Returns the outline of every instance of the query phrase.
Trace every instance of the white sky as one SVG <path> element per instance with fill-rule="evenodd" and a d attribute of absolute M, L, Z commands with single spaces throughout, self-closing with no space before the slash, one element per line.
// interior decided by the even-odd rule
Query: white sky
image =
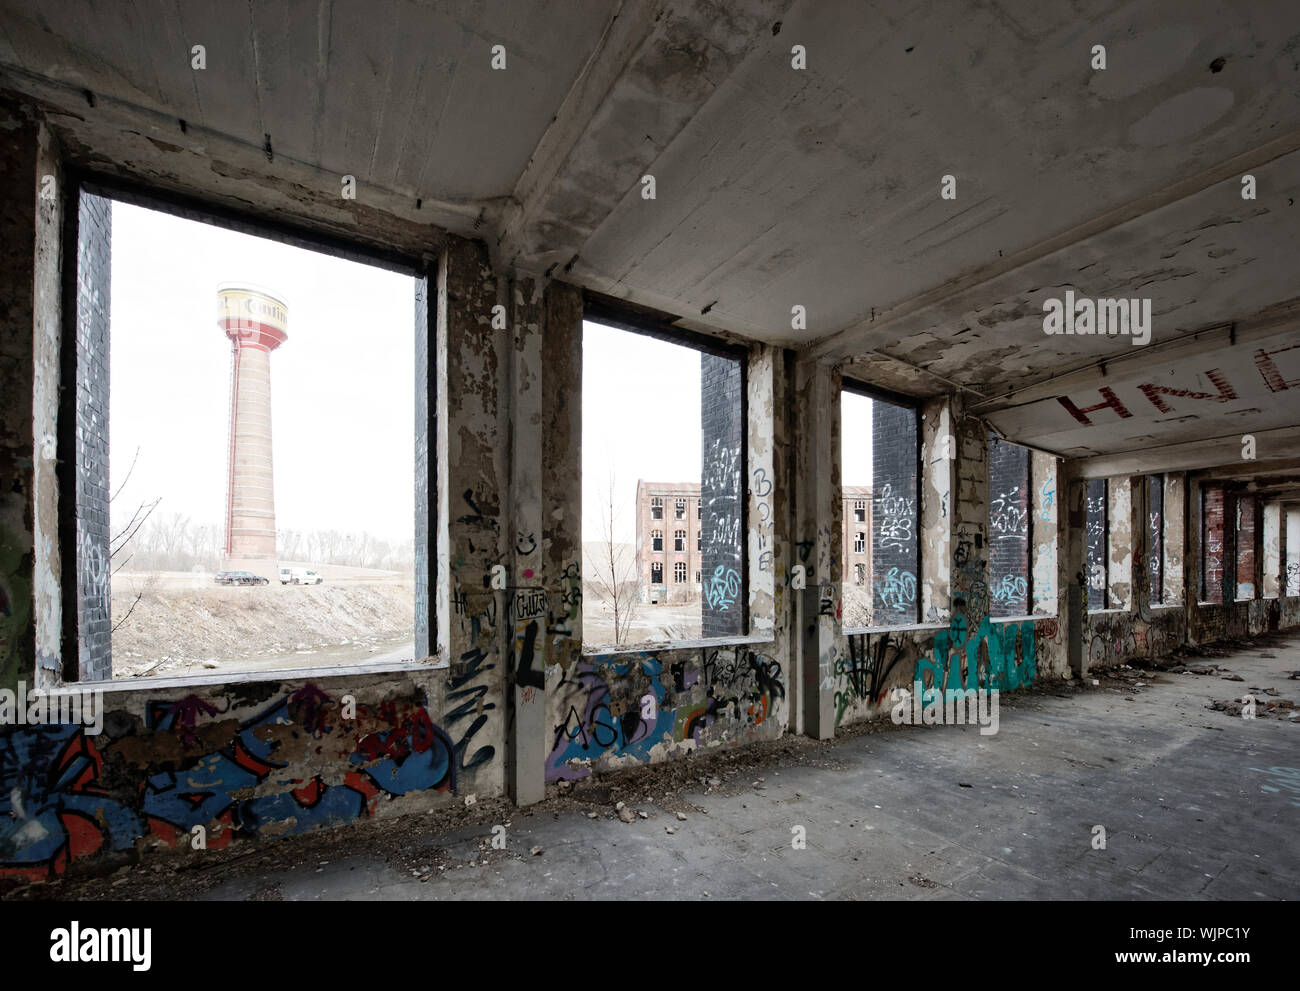
<path fill-rule="evenodd" d="M 635 541 L 635 494 L 637 479 L 661 482 L 699 482 L 701 471 L 700 351 L 585 321 L 583 345 L 583 541 L 603 541 L 603 515 L 608 505 L 607 487 L 611 469 L 616 475 L 615 541 Z M 846 391 L 842 395 L 842 476 L 844 485 L 871 485 L 871 399 Z"/>
<path fill-rule="evenodd" d="M 584 321 L 583 348 L 582 446 L 583 484 L 583 541 L 603 540 L 603 514 L 608 512 L 608 488 L 611 469 L 615 475 L 615 542 L 630 542 L 635 540 L 635 498 L 637 480 L 699 483 L 701 475 L 701 351 Z"/>
<path fill-rule="evenodd" d="M 856 393 L 842 391 L 841 396 L 841 472 L 842 484 L 846 486 L 870 486 L 872 482 L 872 442 L 871 399 Z"/>
<path fill-rule="evenodd" d="M 275 499 L 278 529 L 367 531 L 383 540 L 411 539 L 414 509 L 414 281 L 411 277 L 114 201 L 112 211 L 111 360 L 111 486 L 120 485 L 138 445 L 140 460 L 114 507 L 128 516 L 140 501 L 163 497 L 157 512 L 188 514 L 198 523 L 223 524 L 227 464 L 230 343 L 216 323 L 218 283 L 247 280 L 288 300 L 288 340 L 271 357 Z"/>

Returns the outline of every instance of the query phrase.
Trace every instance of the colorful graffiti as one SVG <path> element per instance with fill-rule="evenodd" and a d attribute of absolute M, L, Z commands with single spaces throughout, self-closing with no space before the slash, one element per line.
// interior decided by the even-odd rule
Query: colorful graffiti
<path fill-rule="evenodd" d="M 643 652 L 620 662 L 585 661 L 565 672 L 553 690 L 561 717 L 555 725 L 546 767 L 547 782 L 588 777 L 597 761 L 615 764 L 628 760 L 644 763 L 674 750 L 700 747 L 759 726 L 773 718 L 786 693 L 780 664 L 768 656 L 739 648 L 706 650 L 699 655 L 671 661 L 667 669 L 657 655 Z"/>
<path fill-rule="evenodd" d="M 90 737 L 77 725 L 40 725 L 0 736 L 0 877 L 36 880 L 65 872 L 69 863 L 105 851 L 130 849 L 143 837 L 176 847 L 187 842 L 195 825 L 206 829 L 208 849 L 220 849 L 239 837 L 296 833 L 371 815 L 380 801 L 418 791 L 455 792 L 457 781 L 453 742 L 431 719 L 424 702 L 358 705 L 352 718 L 344 718 L 342 707 L 314 685 L 272 701 L 244 719 L 229 718 L 230 701 L 216 706 L 191 696 L 172 703 L 150 702 L 146 706 L 144 734 Z M 289 778 L 295 756 L 310 753 L 341 756 L 342 762 L 309 778 Z M 148 774 L 135 790 L 112 784 L 132 777 L 127 771 L 144 763 Z"/>
<path fill-rule="evenodd" d="M 928 688 L 956 689 L 1011 690 L 1033 683 L 1037 670 L 1037 659 L 1034 621 L 997 622 L 985 617 L 973 630 L 969 629 L 965 615 L 954 616 L 949 628 L 935 634 L 931 652 L 917 657 L 914 678 Z"/>

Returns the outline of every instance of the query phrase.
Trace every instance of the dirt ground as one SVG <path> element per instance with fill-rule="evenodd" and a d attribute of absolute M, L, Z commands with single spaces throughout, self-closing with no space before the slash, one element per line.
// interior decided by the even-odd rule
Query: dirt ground
<path fill-rule="evenodd" d="M 325 583 L 315 586 L 283 586 L 274 580 L 267 586 L 218 586 L 207 575 L 174 574 L 142 575 L 123 573 L 113 578 L 112 616 L 117 627 L 112 640 L 114 677 L 122 678 L 345 664 L 409 657 L 413 653 L 414 589 L 412 581 L 395 576 L 326 575 Z"/>

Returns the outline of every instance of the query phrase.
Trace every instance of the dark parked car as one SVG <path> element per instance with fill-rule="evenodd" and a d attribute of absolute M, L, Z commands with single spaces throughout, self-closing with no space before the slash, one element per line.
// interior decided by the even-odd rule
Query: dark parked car
<path fill-rule="evenodd" d="M 247 571 L 223 571 L 216 574 L 215 583 L 226 585 L 269 585 L 269 580 Z"/>

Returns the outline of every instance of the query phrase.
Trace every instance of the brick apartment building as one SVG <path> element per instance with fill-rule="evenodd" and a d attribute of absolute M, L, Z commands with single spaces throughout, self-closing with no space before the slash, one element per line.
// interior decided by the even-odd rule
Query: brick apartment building
<path fill-rule="evenodd" d="M 702 591 L 702 510 L 699 483 L 663 483 L 638 480 L 636 501 L 636 560 L 641 602 L 649 603 L 684 603 L 699 597 Z"/>
<path fill-rule="evenodd" d="M 843 518 L 842 559 L 844 563 L 843 580 L 845 585 L 869 586 L 871 581 L 872 537 L 872 488 L 868 486 L 842 486 Z"/>
<path fill-rule="evenodd" d="M 645 603 L 685 603 L 699 597 L 702 591 L 703 519 L 699 485 L 694 483 L 669 483 L 638 480 L 636 500 L 636 571 L 640 587 L 640 600 Z M 868 486 L 844 486 L 843 491 L 843 539 L 844 582 L 866 586 L 870 584 L 872 551 L 872 489 Z"/>

